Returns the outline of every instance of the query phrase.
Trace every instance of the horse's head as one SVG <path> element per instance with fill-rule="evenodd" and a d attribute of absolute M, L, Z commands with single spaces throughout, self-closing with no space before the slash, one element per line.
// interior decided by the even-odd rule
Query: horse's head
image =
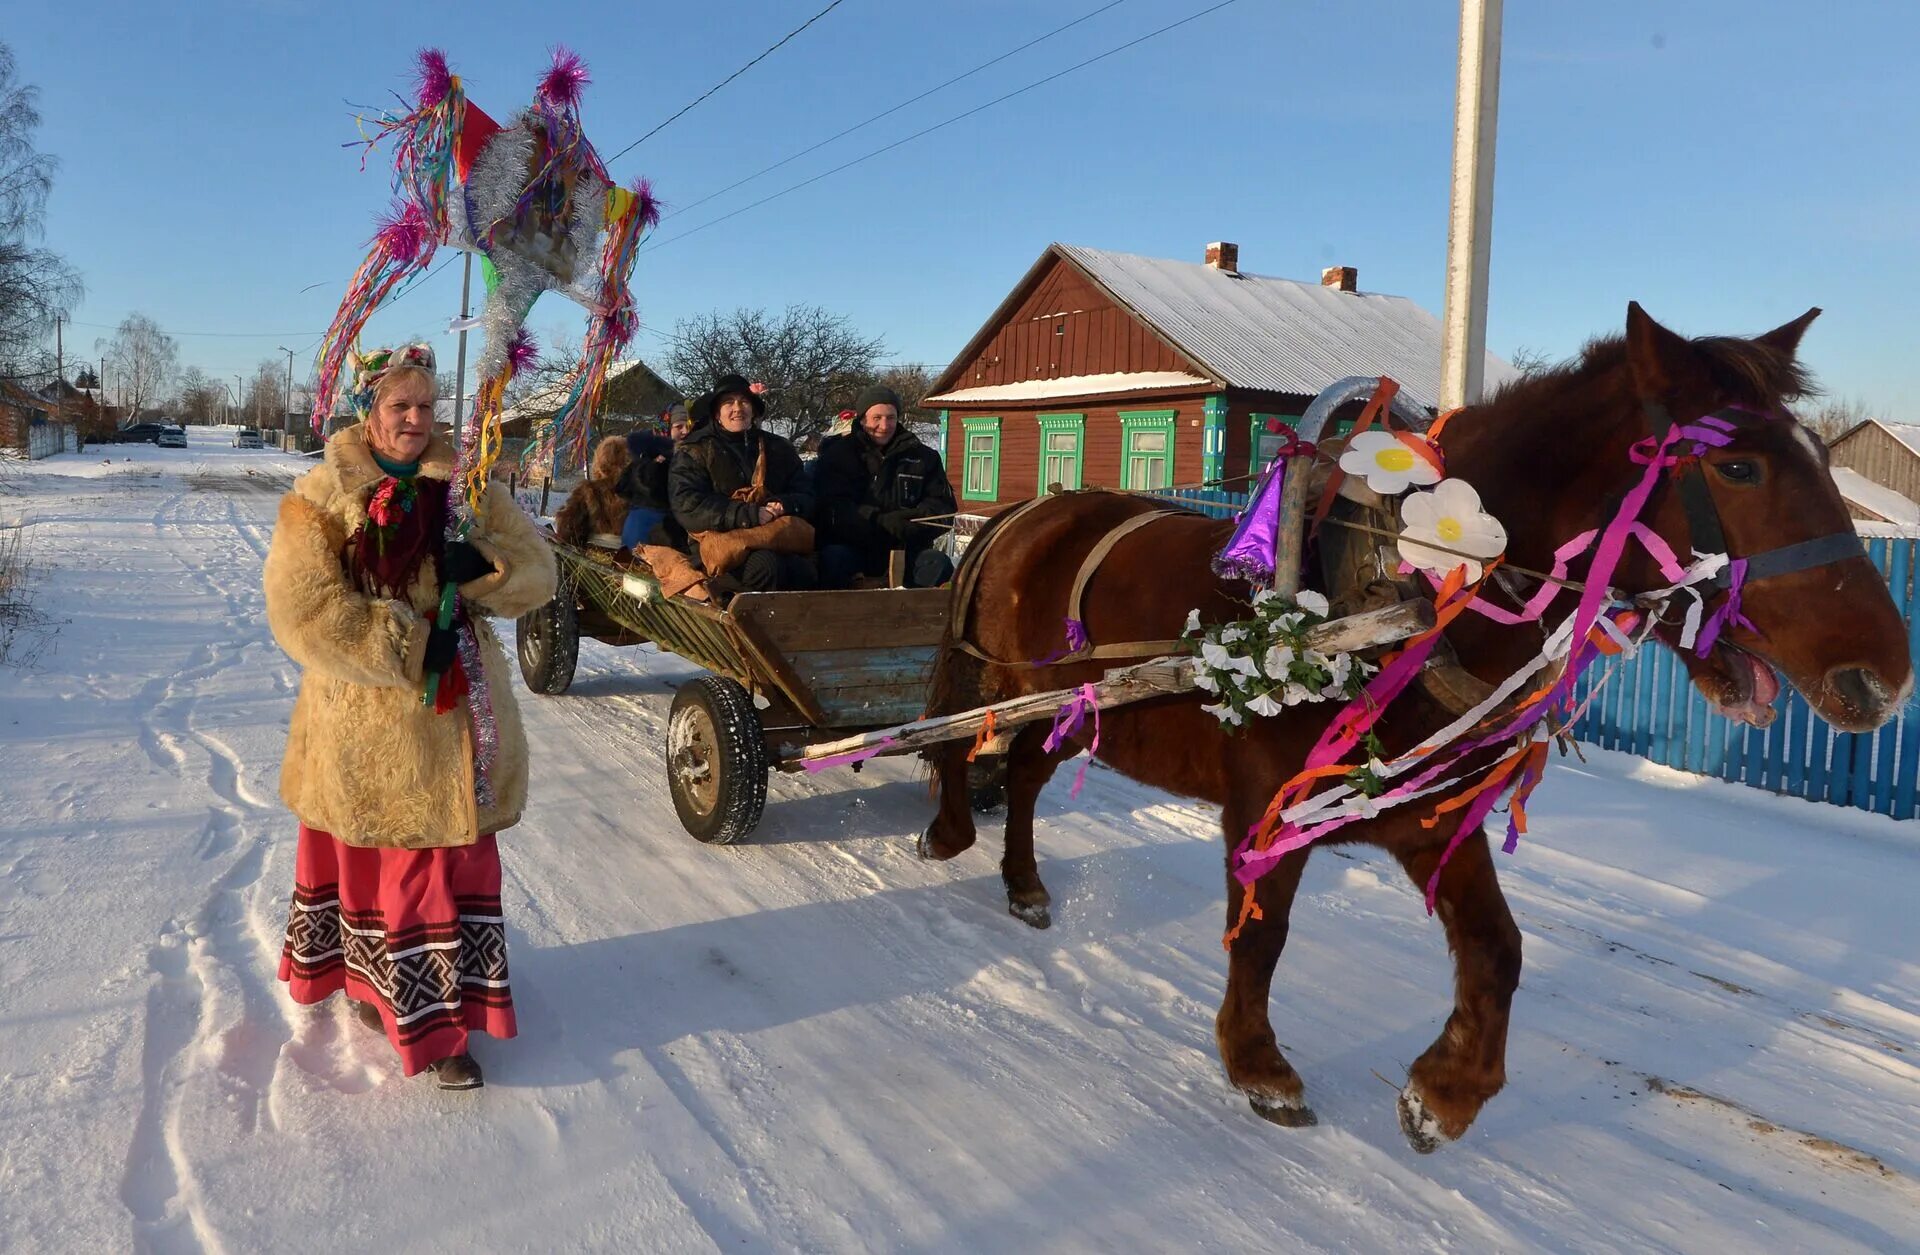
<path fill-rule="evenodd" d="M 1697 688 L 1727 716 L 1760 727 L 1771 723 L 1782 674 L 1827 722 L 1846 731 L 1869 731 L 1889 719 L 1907 699 L 1914 685 L 1907 633 L 1884 580 L 1859 546 L 1820 438 L 1794 420 L 1786 406 L 1809 389 L 1795 352 L 1818 308 L 1758 338 L 1685 338 L 1665 329 L 1634 304 L 1628 310 L 1625 345 L 1632 390 L 1649 434 L 1659 440 L 1672 423 L 1689 424 L 1717 414 L 1722 443 L 1681 461 L 1655 490 L 1644 519 L 1685 563 L 1692 554 L 1722 552 L 1741 561 L 1742 581 L 1723 580 L 1707 599 L 1709 616 L 1737 595 L 1736 608 L 1705 657 L 1679 646 L 1678 615 L 1670 612 L 1656 634 L 1679 654 Z M 1634 563 L 1643 588 L 1664 583 Z M 1675 450 L 1691 453 L 1692 441 Z"/>

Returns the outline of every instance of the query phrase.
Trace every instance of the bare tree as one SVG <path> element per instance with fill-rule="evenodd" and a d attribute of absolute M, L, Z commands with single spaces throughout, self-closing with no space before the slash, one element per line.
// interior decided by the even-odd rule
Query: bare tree
<path fill-rule="evenodd" d="M 1824 441 L 1831 442 L 1871 416 L 1869 403 L 1860 398 L 1832 397 L 1824 400 L 1822 404 L 1799 415 L 1800 421 Z"/>
<path fill-rule="evenodd" d="M 36 383 L 52 380 L 55 359 L 48 342 L 56 318 L 67 314 L 80 298 L 83 289 L 78 275 L 59 255 L 34 243 L 42 236 L 46 202 L 57 165 L 55 157 L 37 152 L 32 137 L 40 122 L 36 88 L 19 81 L 14 55 L 8 46 L 0 42 L 0 379 L 17 379 Z"/>
<path fill-rule="evenodd" d="M 134 313 L 124 318 L 111 340 L 96 341 L 96 348 L 103 352 L 107 370 L 133 418 L 164 396 L 178 371 L 178 348 L 176 342 L 162 331 L 158 324 L 144 314 Z"/>
<path fill-rule="evenodd" d="M 1557 362 L 1546 350 L 1522 344 L 1515 349 L 1509 360 L 1511 365 L 1523 376 L 1539 374 L 1553 367 Z"/>
<path fill-rule="evenodd" d="M 765 384 L 770 422 L 796 442 L 826 430 L 860 387 L 875 378 L 885 342 L 858 334 L 848 319 L 816 306 L 794 305 L 778 314 L 748 308 L 699 315 L 677 322 L 662 364 L 669 379 L 691 397 L 707 390 L 716 378 L 733 372 Z"/>
<path fill-rule="evenodd" d="M 184 422 L 196 425 L 211 425 L 218 420 L 224 398 L 223 385 L 211 379 L 198 366 L 189 366 L 180 373 L 173 396 L 175 406 Z"/>
<path fill-rule="evenodd" d="M 244 394 L 243 413 L 246 424 L 262 430 L 277 425 L 274 420 L 281 412 L 286 399 L 286 377 L 283 362 L 272 359 L 263 359 L 257 365 L 252 377 L 247 381 Z"/>

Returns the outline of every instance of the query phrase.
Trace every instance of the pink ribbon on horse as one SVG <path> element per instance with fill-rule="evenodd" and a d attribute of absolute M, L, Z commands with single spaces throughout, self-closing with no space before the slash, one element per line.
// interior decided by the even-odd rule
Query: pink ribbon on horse
<path fill-rule="evenodd" d="M 1696 647 L 1696 655 L 1703 658 L 1707 656 L 1723 631 L 1732 625 L 1742 627 L 1756 635 L 1760 635 L 1758 627 L 1744 616 L 1741 604 L 1742 592 L 1748 564 L 1745 558 L 1731 559 L 1728 566 L 1730 581 L 1727 597 L 1723 604 L 1708 617 L 1702 626 Z"/>
<path fill-rule="evenodd" d="M 1044 751 L 1053 752 L 1078 732 L 1091 716 L 1093 734 L 1086 759 L 1081 763 L 1069 795 L 1077 799 L 1083 788 L 1088 767 L 1100 744 L 1100 722 L 1097 690 L 1093 682 L 1082 685 L 1056 713 L 1051 729 L 1043 745 Z"/>

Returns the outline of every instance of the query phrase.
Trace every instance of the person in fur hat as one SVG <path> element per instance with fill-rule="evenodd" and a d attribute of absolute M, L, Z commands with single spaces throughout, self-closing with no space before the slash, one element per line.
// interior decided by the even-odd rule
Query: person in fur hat
<path fill-rule="evenodd" d="M 607 436 L 596 446 L 588 478 L 575 487 L 555 517 L 554 526 L 555 536 L 563 542 L 580 548 L 588 545 L 616 551 L 623 547 L 622 532 L 630 506 L 622 490 L 622 478 L 629 467 L 629 445 L 623 436 Z"/>
<path fill-rule="evenodd" d="M 906 552 L 906 581 L 909 587 L 937 587 L 952 578 L 952 562 L 934 546 L 945 529 L 919 520 L 953 515 L 957 504 L 940 455 L 902 424 L 902 399 L 890 388 L 874 384 L 857 396 L 850 431 L 823 439 L 815 468 L 822 582 L 828 588 L 848 588 L 857 576 L 884 576 L 892 549 Z"/>
<path fill-rule="evenodd" d="M 725 375 L 690 407 L 694 429 L 676 448 L 668 474 L 671 513 L 689 535 L 712 590 L 724 599 L 740 592 L 808 589 L 816 584 L 811 516 L 814 500 L 806 469 L 789 441 L 758 426 L 767 409 L 764 399 L 743 376 Z"/>
<path fill-rule="evenodd" d="M 500 901 L 501 872 L 496 835 L 519 820 L 527 794 L 528 752 L 506 659 L 488 617 L 514 618 L 550 601 L 556 590 L 556 559 L 502 484 L 488 483 L 476 525 L 464 541 L 446 539 L 455 450 L 433 432 L 434 360 L 430 346 L 414 345 L 351 357 L 352 401 L 362 420 L 329 438 L 321 465 L 301 476 L 283 498 L 263 574 L 268 623 L 276 639 L 303 671 L 280 777 L 280 795 L 299 821 L 294 892 L 279 975 L 297 1002 L 312 1005 L 343 989 L 363 1023 L 389 1038 L 407 1076 L 431 1069 L 443 1089 L 477 1089 L 483 1073 L 468 1049 L 471 1030 L 505 1038 L 516 1035 Z M 435 620 L 446 583 L 459 591 L 453 628 Z M 439 676 L 435 702 L 423 702 L 427 675 Z"/>

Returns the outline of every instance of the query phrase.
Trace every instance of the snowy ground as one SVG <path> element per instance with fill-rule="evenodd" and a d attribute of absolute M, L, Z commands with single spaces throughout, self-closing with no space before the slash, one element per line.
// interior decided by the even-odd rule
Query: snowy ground
<path fill-rule="evenodd" d="M 305 462 L 196 431 L 189 451 L 123 448 L 0 468 L 0 523 L 27 521 L 49 635 L 30 664 L 0 669 L 0 1250 L 524 1250 L 1912 1250 L 1920 1240 L 1920 847 L 1905 824 L 1688 778 L 1611 754 L 1557 766 L 1533 809 L 1536 836 L 1502 867 L 1528 947 L 1504 1092 L 1463 1143 L 1422 1159 L 1402 1142 L 1393 1089 L 1447 1014 L 1451 974 L 1440 934 L 1394 867 L 1362 851 L 1316 858 L 1276 989 L 1276 1026 L 1323 1122 L 1300 1132 L 1263 1124 L 1220 1081 L 1210 1026 L 1222 982 L 1220 856 L 1212 813 L 1096 770 L 1079 804 L 1051 789 L 1040 839 L 1057 924 L 1035 933 L 1005 915 L 994 833 L 952 865 L 922 865 L 911 851 L 929 801 L 904 764 L 776 781 L 766 821 L 751 845 L 713 850 L 681 834 L 666 798 L 658 748 L 670 691 L 690 670 L 650 651 L 583 646 L 581 679 L 562 699 L 519 694 L 537 750 L 528 820 L 502 841 L 520 1039 L 478 1042 L 489 1087 L 459 1096 L 402 1078 L 387 1048 L 332 1005 L 298 1008 L 273 981 L 294 848 L 274 783 L 297 672 L 267 635 L 258 578 L 281 484 Z"/>

